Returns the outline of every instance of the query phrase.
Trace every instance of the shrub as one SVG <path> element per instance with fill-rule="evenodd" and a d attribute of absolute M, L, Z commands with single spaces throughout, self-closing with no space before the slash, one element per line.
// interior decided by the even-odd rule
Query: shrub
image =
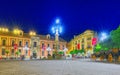
<path fill-rule="evenodd" d="M 52 56 L 48 56 L 48 60 L 52 60 L 53 59 Z"/>
<path fill-rule="evenodd" d="M 65 53 L 63 51 L 59 51 L 58 54 L 63 55 Z"/>
<path fill-rule="evenodd" d="M 42 60 L 46 60 L 48 58 L 44 57 L 43 56 Z"/>
<path fill-rule="evenodd" d="M 108 57 L 108 61 L 110 62 L 114 61 L 113 60 L 112 54 L 109 54 Z"/>
<path fill-rule="evenodd" d="M 56 59 L 61 59 L 61 56 L 60 55 L 56 55 L 55 58 Z"/>

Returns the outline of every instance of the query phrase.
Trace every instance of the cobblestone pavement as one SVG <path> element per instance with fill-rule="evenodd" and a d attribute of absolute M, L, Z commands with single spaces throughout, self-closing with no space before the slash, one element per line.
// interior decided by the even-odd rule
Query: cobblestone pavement
<path fill-rule="evenodd" d="M 98 63 L 94 62 L 90 62 L 78 60 L 38 60 L 34 61 L 0 61 L 0 75 L 120 75 L 120 65 L 114 64 Z"/>

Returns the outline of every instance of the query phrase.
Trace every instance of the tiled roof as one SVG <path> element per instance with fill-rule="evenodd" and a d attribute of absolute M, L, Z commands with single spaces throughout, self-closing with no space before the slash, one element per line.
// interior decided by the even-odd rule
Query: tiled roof
<path fill-rule="evenodd" d="M 16 35 L 11 32 L 0 32 L 0 35 L 7 36 L 20 37 L 26 38 L 30 38 L 29 34 L 25 33 L 22 35 Z"/>
<path fill-rule="evenodd" d="M 0 32 L 0 35 L 7 36 L 19 37 L 24 38 L 31 38 L 33 36 L 31 36 L 27 33 L 23 33 L 23 35 L 16 35 L 12 33 L 14 32 Z M 40 37 L 40 39 L 44 40 L 48 40 L 54 41 L 55 39 L 55 37 L 51 36 L 50 35 L 50 39 L 47 38 L 47 35 L 35 35 L 35 37 Z M 63 42 L 67 42 L 65 40 L 59 37 L 59 41 Z"/>
<path fill-rule="evenodd" d="M 40 39 L 44 40 L 48 40 L 54 41 L 55 39 L 55 37 L 51 36 L 50 35 L 50 39 L 47 38 L 47 35 L 39 35 Z M 63 42 L 67 42 L 65 40 L 59 37 L 59 41 Z"/>

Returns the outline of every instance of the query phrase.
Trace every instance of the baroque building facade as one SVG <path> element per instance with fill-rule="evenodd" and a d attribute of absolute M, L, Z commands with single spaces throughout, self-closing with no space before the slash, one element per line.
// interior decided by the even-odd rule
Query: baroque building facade
<path fill-rule="evenodd" d="M 70 53 L 70 51 L 75 50 L 84 50 L 86 55 L 88 53 L 92 54 L 93 52 L 94 46 L 92 44 L 92 40 L 95 36 L 95 32 L 91 30 L 86 30 L 86 31 L 76 36 L 74 36 L 74 37 L 67 45 L 68 49 L 68 53 Z"/>
<path fill-rule="evenodd" d="M 9 57 L 16 57 L 17 53 L 16 55 L 16 52 L 19 52 L 19 56 L 22 55 L 24 55 L 29 58 L 32 56 L 35 58 L 39 58 L 38 59 L 42 57 L 47 57 L 48 54 L 52 55 L 54 50 L 55 50 L 55 39 L 54 37 L 49 35 L 50 34 L 46 35 L 38 35 L 34 32 L 33 31 L 28 33 L 24 33 L 22 30 L 18 29 L 14 29 L 13 31 L 9 31 L 9 29 L 5 28 L 0 28 L 0 57 L 6 57 L 6 53 L 8 53 L 5 51 L 9 51 L 8 56 Z M 67 42 L 61 38 L 59 38 L 59 49 L 62 50 L 66 47 Z"/>

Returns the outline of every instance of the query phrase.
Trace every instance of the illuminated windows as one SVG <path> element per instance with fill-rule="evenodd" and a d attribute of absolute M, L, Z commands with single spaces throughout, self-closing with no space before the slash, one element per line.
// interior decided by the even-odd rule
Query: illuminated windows
<path fill-rule="evenodd" d="M 5 46 L 6 44 L 6 40 L 2 40 L 2 45 Z"/>
<path fill-rule="evenodd" d="M 2 55 L 5 55 L 5 49 L 3 47 L 2 51 Z"/>
<path fill-rule="evenodd" d="M 22 46 L 22 41 L 19 41 L 19 46 Z"/>

